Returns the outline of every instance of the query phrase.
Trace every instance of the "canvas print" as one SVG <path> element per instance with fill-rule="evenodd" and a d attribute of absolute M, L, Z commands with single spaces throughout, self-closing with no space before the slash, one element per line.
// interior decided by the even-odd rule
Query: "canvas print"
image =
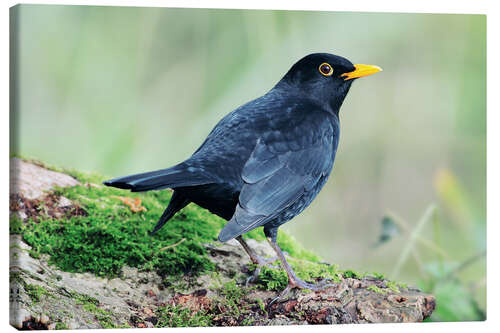
<path fill-rule="evenodd" d="M 486 319 L 486 15 L 213 9 L 50 5 L 17 5 L 10 9 L 10 279 L 10 324 L 18 329 L 82 329 L 380 323 L 436 321 L 481 321 Z"/>

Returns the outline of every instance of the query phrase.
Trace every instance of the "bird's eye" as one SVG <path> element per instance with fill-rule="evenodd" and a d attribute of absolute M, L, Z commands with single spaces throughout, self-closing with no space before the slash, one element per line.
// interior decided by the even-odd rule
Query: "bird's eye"
<path fill-rule="evenodd" d="M 327 76 L 331 76 L 333 73 L 333 68 L 327 63 L 323 63 L 319 66 L 319 70 L 322 75 Z"/>

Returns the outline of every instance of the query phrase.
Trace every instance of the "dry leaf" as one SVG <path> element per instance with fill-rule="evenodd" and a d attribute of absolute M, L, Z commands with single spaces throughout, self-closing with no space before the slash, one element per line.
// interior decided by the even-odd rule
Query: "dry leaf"
<path fill-rule="evenodd" d="M 125 204 L 129 206 L 131 211 L 135 213 L 143 211 L 147 211 L 147 209 L 143 206 L 141 206 L 141 200 L 138 198 L 134 198 L 118 196 L 111 196 L 114 198 L 118 199 L 124 203 Z"/>

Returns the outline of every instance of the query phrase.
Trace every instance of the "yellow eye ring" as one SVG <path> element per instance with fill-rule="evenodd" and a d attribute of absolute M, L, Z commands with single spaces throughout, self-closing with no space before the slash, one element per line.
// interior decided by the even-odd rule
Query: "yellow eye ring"
<path fill-rule="evenodd" d="M 327 63 L 322 63 L 318 68 L 319 71 L 322 75 L 327 76 L 331 76 L 333 73 L 333 69 L 331 65 Z"/>

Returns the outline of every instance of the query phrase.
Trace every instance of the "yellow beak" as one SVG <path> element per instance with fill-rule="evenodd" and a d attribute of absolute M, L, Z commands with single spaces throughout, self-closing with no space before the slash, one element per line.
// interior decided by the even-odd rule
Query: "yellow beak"
<path fill-rule="evenodd" d="M 352 79 L 366 76 L 374 74 L 380 71 L 382 71 L 382 68 L 372 65 L 356 64 L 357 65 L 354 65 L 355 69 L 354 71 L 347 73 L 341 74 L 343 75 L 340 76 L 345 77 L 344 81 Z"/>

